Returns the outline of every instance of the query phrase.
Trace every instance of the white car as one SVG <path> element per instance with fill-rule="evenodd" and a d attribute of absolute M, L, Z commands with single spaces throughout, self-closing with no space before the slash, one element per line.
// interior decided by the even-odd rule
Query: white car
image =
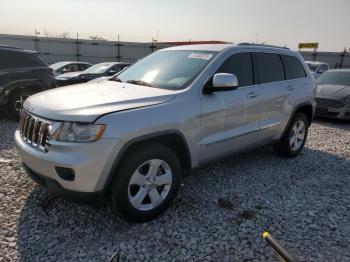
<path fill-rule="evenodd" d="M 55 77 L 64 73 L 74 72 L 83 71 L 90 67 L 92 64 L 85 62 L 69 61 L 66 61 L 62 62 L 58 62 L 51 65 L 50 66 L 53 70 L 54 75 Z"/>
<path fill-rule="evenodd" d="M 309 68 L 316 80 L 322 73 L 323 73 L 329 70 L 329 64 L 323 62 L 313 61 L 305 61 L 305 62 Z"/>

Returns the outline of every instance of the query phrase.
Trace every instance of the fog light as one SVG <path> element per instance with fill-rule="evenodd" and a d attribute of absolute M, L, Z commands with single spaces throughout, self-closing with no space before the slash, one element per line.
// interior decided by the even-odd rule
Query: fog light
<path fill-rule="evenodd" d="M 67 181 L 74 181 L 75 177 L 75 173 L 73 169 L 69 168 L 61 167 L 55 167 L 55 169 L 60 178 Z"/>

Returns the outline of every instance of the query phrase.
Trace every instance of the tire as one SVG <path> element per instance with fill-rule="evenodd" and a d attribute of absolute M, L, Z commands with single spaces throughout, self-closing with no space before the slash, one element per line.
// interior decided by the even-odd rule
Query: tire
<path fill-rule="evenodd" d="M 297 156 L 302 150 L 305 144 L 307 138 L 309 123 L 307 118 L 305 114 L 301 112 L 297 112 L 288 126 L 282 137 L 278 143 L 274 147 L 276 153 L 284 157 L 288 158 L 292 158 Z M 294 136 L 294 144 L 292 141 Z"/>
<path fill-rule="evenodd" d="M 7 110 L 13 120 L 18 121 L 20 117 L 20 111 L 22 110 L 24 101 L 30 96 L 34 94 L 35 92 L 31 90 L 24 89 L 20 89 L 22 90 L 13 91 L 11 95 L 10 96 L 7 106 Z"/>
<path fill-rule="evenodd" d="M 153 219 L 159 215 L 167 209 L 174 199 L 181 185 L 181 166 L 179 160 L 174 152 L 161 144 L 149 143 L 136 147 L 125 155 L 112 183 L 110 190 L 110 199 L 114 210 L 118 212 L 126 219 L 133 222 L 145 222 Z"/>

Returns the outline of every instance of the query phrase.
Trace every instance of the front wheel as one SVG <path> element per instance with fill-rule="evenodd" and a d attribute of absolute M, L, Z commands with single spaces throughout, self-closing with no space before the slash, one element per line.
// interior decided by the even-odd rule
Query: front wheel
<path fill-rule="evenodd" d="M 298 155 L 302 150 L 305 144 L 307 138 L 308 130 L 309 123 L 307 118 L 304 113 L 298 112 L 296 114 L 286 130 L 278 144 L 275 145 L 275 152 L 284 157 L 294 157 Z"/>
<path fill-rule="evenodd" d="M 115 175 L 110 191 L 110 196 L 113 207 L 123 216 L 130 221 L 139 222 L 144 222 L 152 219 L 159 215 L 171 204 L 177 193 L 181 184 L 181 168 L 180 163 L 175 153 L 165 146 L 158 144 L 146 144 L 131 151 L 123 158 L 123 162 Z"/>

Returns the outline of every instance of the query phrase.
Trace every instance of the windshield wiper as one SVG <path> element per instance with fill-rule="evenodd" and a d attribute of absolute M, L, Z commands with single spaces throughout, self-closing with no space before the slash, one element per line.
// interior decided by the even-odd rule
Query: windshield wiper
<path fill-rule="evenodd" d="M 128 80 L 127 83 L 129 83 L 139 85 L 145 86 L 154 87 L 153 85 L 149 83 L 142 80 Z"/>
<path fill-rule="evenodd" d="M 120 78 L 117 77 L 113 77 L 108 80 L 110 81 L 123 82 Z"/>

